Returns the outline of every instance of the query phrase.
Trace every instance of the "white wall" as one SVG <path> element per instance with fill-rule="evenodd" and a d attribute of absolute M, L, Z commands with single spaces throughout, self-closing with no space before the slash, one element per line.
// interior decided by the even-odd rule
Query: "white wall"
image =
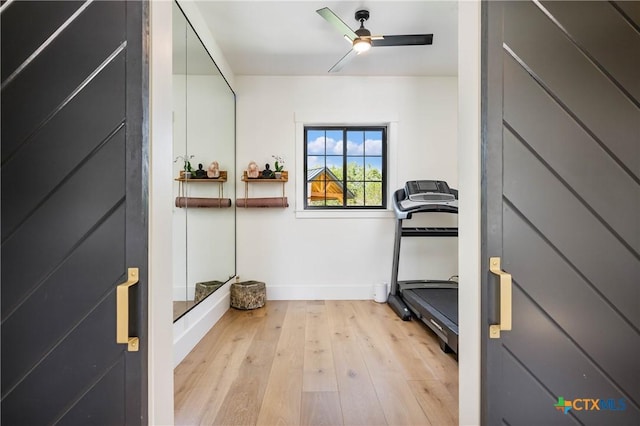
<path fill-rule="evenodd" d="M 268 299 L 371 299 L 374 284 L 390 281 L 394 232 L 394 216 L 390 211 L 370 214 L 357 212 L 329 214 L 302 212 L 302 128 L 304 124 L 389 124 L 389 192 L 403 186 L 405 181 L 413 179 L 442 179 L 457 187 L 457 79 L 453 77 L 296 77 L 236 76 L 237 110 L 238 114 L 237 151 L 238 176 L 252 159 L 261 165 L 273 162 L 272 154 L 285 157 L 289 178 L 286 189 L 290 207 L 286 209 L 237 209 L 238 229 L 237 234 L 238 272 L 242 280 L 254 279 L 266 282 Z M 403 240 L 400 278 L 424 278 L 445 279 L 457 273 L 457 241 L 453 238 Z M 250 187 L 250 196 L 279 196 L 279 187 Z M 244 197 L 244 185 L 239 184 L 237 196 Z"/>

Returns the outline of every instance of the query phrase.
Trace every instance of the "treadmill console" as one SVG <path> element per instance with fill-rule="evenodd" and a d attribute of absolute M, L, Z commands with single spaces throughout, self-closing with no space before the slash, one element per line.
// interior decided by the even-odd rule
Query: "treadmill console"
<path fill-rule="evenodd" d="M 425 180 L 416 180 L 412 181 L 408 181 L 405 185 L 405 193 L 409 200 L 416 202 L 450 202 L 455 200 L 455 195 L 450 189 L 445 181 Z"/>

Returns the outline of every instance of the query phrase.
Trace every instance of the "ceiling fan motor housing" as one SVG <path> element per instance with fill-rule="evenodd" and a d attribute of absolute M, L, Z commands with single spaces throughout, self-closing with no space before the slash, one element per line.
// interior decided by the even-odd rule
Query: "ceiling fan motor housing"
<path fill-rule="evenodd" d="M 358 21 L 365 20 L 365 21 L 369 19 L 370 16 L 369 11 L 365 10 L 359 10 L 355 12 L 355 19 Z"/>
<path fill-rule="evenodd" d="M 368 10 L 360 10 L 355 13 L 355 17 L 360 23 L 360 27 L 359 29 L 355 31 L 356 35 L 360 38 L 365 37 L 369 37 L 371 36 L 371 32 L 367 29 L 364 26 L 364 21 L 368 20 L 370 15 Z"/>
<path fill-rule="evenodd" d="M 365 28 L 363 27 L 361 27 L 361 28 L 355 31 L 356 35 L 361 38 L 364 37 L 369 37 L 371 36 L 371 32 Z"/>

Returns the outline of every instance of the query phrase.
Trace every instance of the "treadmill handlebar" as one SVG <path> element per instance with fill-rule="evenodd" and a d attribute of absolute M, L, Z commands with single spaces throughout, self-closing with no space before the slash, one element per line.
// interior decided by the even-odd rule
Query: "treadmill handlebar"
<path fill-rule="evenodd" d="M 403 187 L 395 191 L 393 195 L 393 206 L 397 219 L 410 219 L 413 213 L 433 212 L 458 213 L 458 191 L 454 189 L 450 189 L 455 197 L 455 200 L 450 202 L 437 202 L 415 201 L 409 200 Z"/>

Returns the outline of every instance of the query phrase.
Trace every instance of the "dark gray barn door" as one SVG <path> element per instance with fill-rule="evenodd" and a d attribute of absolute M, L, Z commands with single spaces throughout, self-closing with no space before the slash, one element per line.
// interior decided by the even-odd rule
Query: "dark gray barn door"
<path fill-rule="evenodd" d="M 147 94 L 143 42 L 146 29 L 146 4 L 142 2 L 97 1 L 91 2 L 3 1 L 1 12 L 1 96 L 2 178 L 1 243 L 1 341 L 1 416 L 3 425 L 117 425 L 146 423 L 147 409 L 146 278 L 147 274 L 146 147 L 145 98 Z M 127 267 L 139 267 L 141 281 L 130 289 L 129 334 L 140 337 L 140 351 L 128 352 L 126 344 L 116 344 L 116 286 L 127 279 Z"/>
<path fill-rule="evenodd" d="M 640 425 L 640 176 L 640 2 L 484 2 L 483 119 L 485 123 L 483 205 L 483 423 L 487 425 Z M 500 323 L 498 277 L 488 271 L 491 256 L 501 256 L 503 269 L 512 275 L 512 331 L 502 331 L 499 339 L 489 338 L 489 325 Z"/>

